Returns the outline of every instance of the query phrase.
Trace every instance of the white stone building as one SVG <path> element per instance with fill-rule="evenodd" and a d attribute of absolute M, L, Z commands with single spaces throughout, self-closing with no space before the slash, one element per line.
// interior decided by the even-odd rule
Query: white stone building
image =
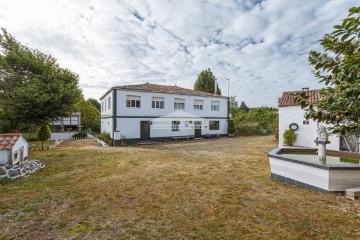
<path fill-rule="evenodd" d="M 284 92 L 280 98 L 278 103 L 279 111 L 279 146 L 282 147 L 284 146 L 284 142 L 283 135 L 284 131 L 290 128 L 294 129 L 297 135 L 297 139 L 293 146 L 301 147 L 316 148 L 316 144 L 314 141 L 317 137 L 316 129 L 319 125 L 327 127 L 330 126 L 310 119 L 308 120 L 304 117 L 305 111 L 301 108 L 299 104 L 295 103 L 295 97 L 291 94 L 294 92 Z M 340 139 L 338 135 L 329 135 L 329 140 L 331 143 L 327 145 L 327 149 L 334 150 L 340 150 Z M 307 88 L 305 88 L 301 91 L 306 91 L 309 98 L 309 103 L 316 103 L 320 99 L 320 95 L 318 90 L 310 90 Z M 296 92 L 300 94 L 300 91 Z"/>
<path fill-rule="evenodd" d="M 185 138 L 192 137 L 197 138 L 224 135 L 228 135 L 228 98 L 226 97 L 205 92 L 192 90 L 174 86 L 169 86 L 146 83 L 147 84 L 119 86 L 110 88 L 100 99 L 101 103 L 101 132 L 108 132 L 112 138 L 119 140 L 121 135 L 126 136 L 126 142 L 131 144 L 142 141 L 159 141 L 170 140 L 176 138 Z"/>
<path fill-rule="evenodd" d="M 19 163 L 28 159 L 28 145 L 27 141 L 23 138 L 21 134 L 0 134 L 0 164 L 6 165 L 10 165 L 19 164 Z"/>

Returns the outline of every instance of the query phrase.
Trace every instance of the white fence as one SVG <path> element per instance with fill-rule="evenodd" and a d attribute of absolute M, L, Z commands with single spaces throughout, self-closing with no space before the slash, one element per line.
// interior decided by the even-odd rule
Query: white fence
<path fill-rule="evenodd" d="M 73 135 L 79 133 L 76 131 L 71 131 L 67 132 L 52 132 L 51 135 L 50 140 L 71 140 Z"/>

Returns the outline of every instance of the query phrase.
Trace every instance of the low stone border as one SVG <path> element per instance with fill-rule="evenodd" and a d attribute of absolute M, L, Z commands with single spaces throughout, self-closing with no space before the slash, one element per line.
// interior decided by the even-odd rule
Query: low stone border
<path fill-rule="evenodd" d="M 17 165 L 0 165 L 0 179 L 3 178 L 7 177 L 13 179 L 15 179 L 21 177 L 27 176 L 35 172 L 40 169 L 44 168 L 45 166 L 44 164 L 37 160 L 27 160 Z"/>
<path fill-rule="evenodd" d="M 97 143 L 101 145 L 103 147 L 107 147 L 110 146 L 103 141 L 97 138 L 96 139 Z"/>
<path fill-rule="evenodd" d="M 55 144 L 48 146 L 48 149 L 52 149 L 56 147 L 65 140 L 60 140 L 56 139 L 55 142 Z"/>

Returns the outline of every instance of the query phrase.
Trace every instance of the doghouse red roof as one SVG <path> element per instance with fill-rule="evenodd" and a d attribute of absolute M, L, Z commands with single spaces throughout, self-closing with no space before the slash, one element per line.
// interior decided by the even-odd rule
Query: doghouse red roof
<path fill-rule="evenodd" d="M 0 134 L 0 150 L 6 149 L 11 150 L 21 135 L 22 134 Z"/>

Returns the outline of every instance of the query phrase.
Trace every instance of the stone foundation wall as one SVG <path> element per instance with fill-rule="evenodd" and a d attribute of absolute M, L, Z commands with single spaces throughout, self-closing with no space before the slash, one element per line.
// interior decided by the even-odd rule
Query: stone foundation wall
<path fill-rule="evenodd" d="M 0 165 L 0 179 L 3 178 L 7 177 L 13 179 L 29 175 L 35 172 L 40 169 L 44 168 L 46 166 L 37 160 L 28 160 L 23 162 L 18 165 Z"/>

